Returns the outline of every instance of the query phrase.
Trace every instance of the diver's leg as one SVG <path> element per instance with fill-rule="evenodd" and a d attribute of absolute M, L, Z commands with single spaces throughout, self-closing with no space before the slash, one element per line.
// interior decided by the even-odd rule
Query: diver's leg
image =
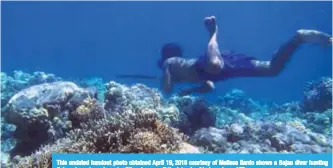
<path fill-rule="evenodd" d="M 254 68 L 245 72 L 243 72 L 245 76 L 275 76 L 279 74 L 281 72 L 292 55 L 299 47 L 300 45 L 308 43 L 314 44 L 318 44 L 322 46 L 328 46 L 332 44 L 332 37 L 327 34 L 314 30 L 298 30 L 295 36 L 288 41 L 280 47 L 276 53 L 274 55 L 271 61 L 264 61 L 252 60 L 251 62 Z"/>
<path fill-rule="evenodd" d="M 211 17 L 207 17 L 203 20 L 205 21 L 205 25 L 209 33 L 210 39 L 208 43 L 208 46 L 204 60 L 204 68 L 206 72 L 213 74 L 219 74 L 221 71 L 224 65 L 224 63 L 220 54 L 219 47 L 217 42 L 217 38 L 218 30 L 215 19 L 215 16 L 209 16 Z"/>
<path fill-rule="evenodd" d="M 271 75 L 274 76 L 279 74 L 285 66 L 288 61 L 290 58 L 303 42 L 300 36 L 296 35 L 280 47 L 277 51 L 273 56 L 272 60 L 269 62 L 269 66 L 267 70 L 263 70 L 266 71 L 267 75 Z M 260 69 L 262 65 L 262 64 L 267 62 L 262 62 L 261 64 L 257 64 Z"/>

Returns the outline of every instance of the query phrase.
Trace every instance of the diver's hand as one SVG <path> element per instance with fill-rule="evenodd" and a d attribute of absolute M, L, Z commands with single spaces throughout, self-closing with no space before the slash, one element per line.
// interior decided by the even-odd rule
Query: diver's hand
<path fill-rule="evenodd" d="M 176 95 L 180 96 L 184 96 L 194 93 L 206 93 L 211 91 L 215 89 L 214 83 L 211 81 L 205 81 L 205 82 L 200 85 L 201 86 L 190 88 L 184 89 L 177 93 L 179 94 Z"/>
<path fill-rule="evenodd" d="M 216 17 L 214 16 L 208 16 L 210 17 L 205 17 L 204 20 L 205 25 L 209 33 L 214 33 L 216 30 L 217 25 L 216 24 Z"/>
<path fill-rule="evenodd" d="M 300 37 L 303 42 L 308 43 L 318 44 L 324 47 L 326 47 L 332 45 L 332 38 L 331 36 L 327 34 L 316 30 L 311 30 L 301 29 L 297 31 L 298 36 Z"/>

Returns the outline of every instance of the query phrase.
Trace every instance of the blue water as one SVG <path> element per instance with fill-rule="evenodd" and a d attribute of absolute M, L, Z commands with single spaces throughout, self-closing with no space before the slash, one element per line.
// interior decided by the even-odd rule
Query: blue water
<path fill-rule="evenodd" d="M 222 50 L 233 50 L 266 60 L 270 59 L 274 51 L 300 28 L 320 30 L 332 34 L 332 2 L 3 2 L 1 11 L 2 17 L 2 53 L 2 71 L 9 72 L 19 69 L 27 72 L 42 71 L 66 78 L 102 77 L 106 80 L 114 80 L 114 74 L 138 73 L 152 75 L 161 75 L 156 65 L 161 45 L 167 42 L 177 42 L 181 44 L 187 57 L 195 57 L 204 52 L 208 37 L 203 22 L 204 16 L 215 15 L 219 29 L 219 43 Z M 213 98 L 223 94 L 233 88 L 243 89 L 248 96 L 258 99 L 269 99 L 279 102 L 300 100 L 304 85 L 311 80 L 316 80 L 323 76 L 332 76 L 332 48 L 322 48 L 317 46 L 305 45 L 299 49 L 283 72 L 278 77 L 270 78 L 258 78 L 234 79 L 221 82 L 216 84 L 216 91 L 206 96 Z M 159 81 L 131 80 L 117 80 L 118 82 L 130 84 L 140 82 L 152 87 L 159 87 Z"/>

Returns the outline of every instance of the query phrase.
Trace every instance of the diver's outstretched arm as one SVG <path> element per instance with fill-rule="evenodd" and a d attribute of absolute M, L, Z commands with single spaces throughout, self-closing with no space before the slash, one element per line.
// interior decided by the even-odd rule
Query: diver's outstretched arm
<path fill-rule="evenodd" d="M 271 61 L 266 61 L 252 60 L 251 64 L 252 63 L 254 67 L 253 69 L 248 71 L 243 74 L 239 74 L 239 76 L 275 76 L 279 74 L 283 69 L 290 58 L 299 47 L 300 45 L 308 43 L 314 44 L 318 44 L 324 47 L 330 46 L 332 43 L 332 37 L 329 35 L 325 33 L 314 30 L 298 30 L 295 36 L 288 41 L 278 49 L 278 50 L 274 55 Z"/>
<path fill-rule="evenodd" d="M 178 93 L 179 96 L 183 96 L 188 95 L 194 93 L 206 93 L 211 91 L 215 89 L 214 83 L 211 81 L 205 81 L 205 82 L 200 85 L 201 86 L 190 88 L 184 89 Z"/>
<path fill-rule="evenodd" d="M 207 17 L 204 19 L 205 25 L 209 33 L 209 37 L 210 37 L 208 44 L 207 50 L 203 61 L 203 67 L 206 72 L 213 74 L 219 74 L 223 68 L 224 64 L 223 60 L 220 54 L 218 43 L 217 41 L 218 27 L 216 24 L 215 16 L 209 16 L 211 17 Z"/>

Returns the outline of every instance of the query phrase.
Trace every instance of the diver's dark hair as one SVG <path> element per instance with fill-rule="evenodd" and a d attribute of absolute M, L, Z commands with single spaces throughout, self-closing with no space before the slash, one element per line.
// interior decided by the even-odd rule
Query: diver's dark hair
<path fill-rule="evenodd" d="M 158 62 L 159 63 L 157 63 L 160 68 L 162 67 L 164 61 L 169 58 L 176 57 L 182 57 L 182 50 L 180 46 L 176 43 L 167 43 L 163 45 L 161 51 L 161 57 Z"/>

